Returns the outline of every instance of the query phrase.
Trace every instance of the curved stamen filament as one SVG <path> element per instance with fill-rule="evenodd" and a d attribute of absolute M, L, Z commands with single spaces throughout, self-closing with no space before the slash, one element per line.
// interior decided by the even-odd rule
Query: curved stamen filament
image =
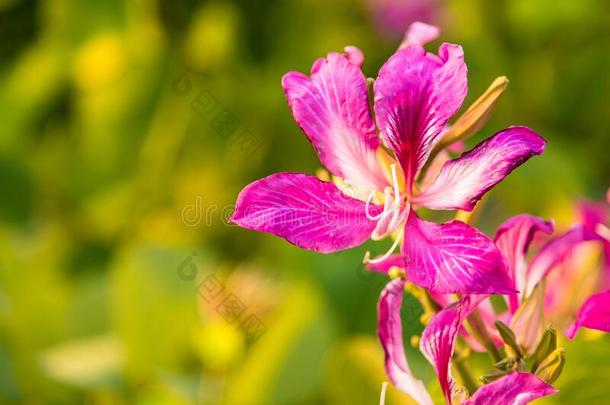
<path fill-rule="evenodd" d="M 402 238 L 404 230 L 401 229 L 394 242 L 388 251 L 382 256 L 374 259 L 370 259 L 370 252 L 367 251 L 365 255 L 364 262 L 374 264 L 379 263 L 385 260 L 390 257 L 390 256 L 394 251 L 400 242 Z"/>
<path fill-rule="evenodd" d="M 390 164 L 393 184 L 393 194 L 391 203 L 390 201 L 390 192 L 387 188 L 384 191 L 385 198 L 384 199 L 384 207 L 381 213 L 373 216 L 370 212 L 370 204 L 377 191 L 372 191 L 367 198 L 365 208 L 365 214 L 368 219 L 373 220 L 380 220 L 384 219 L 391 214 L 393 215 L 391 222 L 394 223 L 399 215 L 400 201 L 400 191 L 396 169 L 396 164 Z"/>
<path fill-rule="evenodd" d="M 370 214 L 370 204 L 374 195 L 378 192 L 372 191 L 369 195 L 366 201 L 365 208 L 365 214 L 368 219 L 373 220 L 379 220 L 383 218 L 388 214 L 389 202 L 389 190 L 384 191 L 385 197 L 384 207 L 381 213 L 374 215 Z"/>
<path fill-rule="evenodd" d="M 387 388 L 388 383 L 387 382 L 383 382 L 382 387 L 380 398 L 380 405 L 385 405 L 386 390 Z"/>

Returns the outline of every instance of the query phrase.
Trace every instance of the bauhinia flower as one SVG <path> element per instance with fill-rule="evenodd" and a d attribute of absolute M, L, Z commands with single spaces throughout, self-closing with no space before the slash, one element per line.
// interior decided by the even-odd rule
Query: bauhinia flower
<path fill-rule="evenodd" d="M 580 309 L 576 320 L 570 328 L 565 332 L 569 339 L 573 339 L 578 331 L 582 327 L 598 330 L 606 332 L 610 332 L 610 291 L 606 291 L 592 295 L 588 298 Z"/>
<path fill-rule="evenodd" d="M 532 373 L 519 371 L 508 372 L 497 380 L 480 388 L 466 399 L 466 392 L 456 389 L 454 380 L 451 374 L 451 363 L 454 352 L 455 341 L 463 322 L 484 297 L 478 296 L 466 296 L 437 313 L 423 332 L 420 341 L 420 350 L 435 369 L 447 404 L 460 402 L 464 405 L 492 404 L 501 405 L 525 404 L 535 399 L 556 393 L 556 389 Z M 379 320 L 378 335 L 384 349 L 386 370 L 390 381 L 400 390 L 406 393 L 419 403 L 425 405 L 434 404 L 423 382 L 413 375 L 410 369 L 404 352 L 400 314 L 405 280 L 397 279 L 390 282 L 383 291 L 378 304 Z"/>
<path fill-rule="evenodd" d="M 556 336 L 553 328 L 545 328 L 548 321 L 545 311 L 545 283 L 548 276 L 557 270 L 577 248 L 589 242 L 599 242 L 599 235 L 586 226 L 577 225 L 555 238 L 548 240 L 528 261 L 527 256 L 530 244 L 541 235 L 550 235 L 553 231 L 553 223 L 531 215 L 519 215 L 508 220 L 499 227 L 494 240 L 508 264 L 509 275 L 518 289 L 506 298 L 506 311 L 495 310 L 487 295 L 464 295 L 457 302 L 452 295 L 432 293 L 430 297 L 441 309 L 432 316 L 420 338 L 420 350 L 434 367 L 443 393 L 448 404 L 464 394 L 456 388 L 451 372 L 451 367 L 456 339 L 461 336 L 472 349 L 479 351 L 491 351 L 499 368 L 490 375 L 504 382 L 523 374 L 521 378 L 532 378 L 541 389 L 519 394 L 522 401 L 537 398 L 534 392 L 550 394 L 556 391 L 546 383 L 552 383 L 559 375 L 565 361 L 563 349 L 556 347 Z M 385 352 L 386 371 L 390 380 L 397 388 L 424 404 L 429 400 L 422 388 L 423 383 L 410 372 L 402 347 L 402 331 L 400 321 L 400 306 L 403 290 L 408 281 L 403 277 L 390 282 L 380 297 L 378 335 Z M 610 330 L 610 292 L 603 292 L 589 298 L 581 310 L 575 323 L 566 333 L 571 338 L 581 326 L 606 331 Z M 387 272 L 389 267 L 402 265 L 400 261 L 394 257 L 373 269 Z M 478 390 L 476 395 L 464 403 L 483 403 Z M 522 403 L 515 397 L 509 401 L 506 396 L 506 402 L 493 401 L 488 403 Z M 529 370 L 536 375 L 525 373 L 525 359 L 531 366 Z M 502 353 L 505 346 L 510 352 L 506 358 Z M 486 385 L 479 391 L 491 394 Z M 471 315 L 476 317 L 478 323 L 472 323 Z M 494 381 L 494 386 L 503 387 L 500 383 Z"/>
<path fill-rule="evenodd" d="M 532 353 L 539 341 L 546 325 L 549 321 L 548 314 L 548 305 L 553 299 L 554 290 L 549 277 L 559 271 L 576 249 L 589 242 L 599 242 L 600 237 L 586 226 L 576 225 L 565 232 L 543 244 L 528 262 L 527 255 L 531 242 L 541 235 L 549 235 L 553 233 L 554 227 L 553 223 L 531 215 L 523 214 L 509 219 L 498 228 L 494 240 L 507 262 L 510 276 L 516 286 L 517 292 L 509 295 L 507 299 L 508 310 L 485 318 L 490 334 L 498 336 L 492 323 L 496 320 L 500 320 L 509 325 L 516 335 L 517 341 L 526 353 Z"/>
<path fill-rule="evenodd" d="M 574 322 L 566 331 L 566 335 L 572 340 L 581 327 L 603 331 L 610 332 L 610 233 L 608 226 L 610 218 L 610 189 L 604 202 L 581 201 L 578 205 L 581 226 L 590 234 L 597 234 L 596 243 L 577 247 L 574 252 L 563 261 L 559 269 L 549 278 L 546 302 L 546 311 L 559 321 L 574 317 L 575 307 L 580 306 Z M 601 252 L 601 266 L 590 263 L 599 261 Z"/>
<path fill-rule="evenodd" d="M 481 232 L 460 221 L 437 224 L 420 219 L 414 210 L 423 207 L 438 210 L 472 210 L 479 199 L 513 170 L 531 157 L 543 153 L 546 141 L 527 127 L 510 127 L 495 134 L 458 158 L 446 161 L 432 180 L 424 182 L 426 166 L 432 167 L 431 155 L 440 155 L 440 149 L 469 135 L 484 122 L 506 82 L 499 79 L 452 127 L 447 124 L 460 108 L 467 92 L 466 66 L 460 45 L 442 44 L 437 55 L 425 52 L 423 44 L 437 35 L 433 27 L 419 23 L 412 26 L 399 50 L 383 65 L 369 95 L 366 79 L 361 70 L 364 55 L 355 47 L 346 47 L 344 53 L 331 53 L 313 63 L 310 76 L 297 72 L 290 72 L 283 77 L 282 83 L 292 114 L 336 182 L 324 181 L 310 175 L 295 173 L 277 173 L 248 185 L 239 195 L 232 221 L 245 228 L 275 234 L 302 248 L 323 253 L 330 253 L 360 245 L 370 238 L 377 240 L 392 236 L 395 240 L 389 252 L 369 262 L 376 263 L 384 262 L 402 241 L 401 253 L 410 281 L 438 293 L 511 293 L 515 291 L 506 271 L 505 261 L 491 240 Z"/>

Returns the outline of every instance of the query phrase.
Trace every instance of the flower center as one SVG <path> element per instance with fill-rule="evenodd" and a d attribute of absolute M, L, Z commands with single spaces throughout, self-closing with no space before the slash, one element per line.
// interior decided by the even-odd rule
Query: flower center
<path fill-rule="evenodd" d="M 402 201 L 396 168 L 396 164 L 391 164 L 392 183 L 392 187 L 387 187 L 384 191 L 384 203 L 383 210 L 377 215 L 370 214 L 370 205 L 374 196 L 377 192 L 375 191 L 371 192 L 366 200 L 365 211 L 367 218 L 378 222 L 372 234 L 372 239 L 377 240 L 382 239 L 391 234 L 406 220 L 409 210 L 409 204 L 407 200 L 407 206 L 403 210 Z M 364 263 L 378 263 L 388 258 L 395 250 L 403 236 L 403 229 L 401 229 L 389 250 L 382 256 L 374 259 L 370 259 L 370 253 L 365 254 Z"/>

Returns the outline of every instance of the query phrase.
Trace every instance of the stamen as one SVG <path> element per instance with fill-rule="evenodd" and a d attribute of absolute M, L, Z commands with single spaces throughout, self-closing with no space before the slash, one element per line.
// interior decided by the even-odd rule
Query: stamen
<path fill-rule="evenodd" d="M 367 198 L 365 206 L 365 214 L 368 219 L 373 220 L 379 220 L 383 218 L 388 214 L 389 202 L 389 190 L 384 190 L 385 198 L 384 207 L 382 212 L 376 215 L 372 215 L 370 212 L 370 204 L 374 195 L 378 192 L 372 191 Z"/>
<path fill-rule="evenodd" d="M 400 242 L 402 238 L 403 234 L 403 230 L 401 229 L 394 242 L 388 251 L 382 256 L 374 259 L 370 259 L 370 252 L 367 251 L 365 255 L 364 262 L 365 264 L 368 263 L 374 264 L 379 263 L 387 259 L 394 251 Z"/>
<path fill-rule="evenodd" d="M 387 382 L 383 382 L 382 384 L 382 388 L 380 398 L 380 405 L 385 405 L 386 390 L 387 388 L 388 383 Z"/>

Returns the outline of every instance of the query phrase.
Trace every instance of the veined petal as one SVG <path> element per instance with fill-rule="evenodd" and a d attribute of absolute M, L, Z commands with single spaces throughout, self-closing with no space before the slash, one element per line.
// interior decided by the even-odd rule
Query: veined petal
<path fill-rule="evenodd" d="M 525 214 L 514 217 L 503 223 L 498 229 L 495 236 L 494 241 L 496 245 L 503 255 L 507 262 L 509 274 L 513 280 L 518 291 L 524 291 L 526 281 L 527 269 L 527 265 L 525 257 L 530 244 L 537 232 L 542 232 L 548 234 L 552 234 L 554 226 L 552 221 L 545 221 L 541 218 Z M 512 294 L 509 299 L 509 304 L 512 314 L 516 311 L 519 305 L 519 298 L 517 294 Z"/>
<path fill-rule="evenodd" d="M 580 328 L 583 327 L 602 331 L 606 332 L 610 332 L 610 290 L 593 295 L 588 298 L 580 309 L 576 320 L 572 326 L 566 331 L 566 335 L 569 339 L 573 339 Z"/>
<path fill-rule="evenodd" d="M 365 212 L 365 203 L 345 195 L 332 183 L 322 181 L 313 176 L 294 173 L 277 173 L 252 183 L 243 189 L 238 198 L 234 214 L 231 221 L 245 228 L 275 234 L 302 248 L 323 253 L 329 253 L 353 247 L 363 243 L 370 237 L 376 223 L 368 218 Z M 381 213 L 381 207 L 373 205 L 369 207 L 370 216 Z"/>
<path fill-rule="evenodd" d="M 478 389 L 474 395 L 469 399 L 463 402 L 462 405 L 525 405 L 534 400 L 539 398 L 557 393 L 557 390 L 534 375 L 530 373 L 520 372 L 514 372 Z"/>
<path fill-rule="evenodd" d="M 416 45 L 411 45 L 397 52 L 384 64 L 374 85 L 375 95 L 375 113 L 383 141 L 395 154 L 404 171 L 407 188 L 410 192 L 415 177 L 427 159 L 431 150 L 438 141 L 443 130 L 448 121 L 459 109 L 467 92 L 467 69 L 463 59 L 463 52 L 461 46 L 443 43 L 440 48 L 438 56 L 426 53 L 423 47 Z"/>
<path fill-rule="evenodd" d="M 396 388 L 409 395 L 419 403 L 425 405 L 434 405 L 422 381 L 414 377 L 408 365 L 404 350 L 402 334 L 402 326 L 400 313 L 403 297 L 403 292 L 405 281 L 401 279 L 397 279 L 388 283 L 381 294 L 378 305 L 378 336 L 385 353 L 385 367 L 389 378 Z"/>
<path fill-rule="evenodd" d="M 470 151 L 465 153 L 459 158 L 446 162 L 435 181 L 421 194 L 413 198 L 414 203 L 433 209 L 448 210 L 460 209 L 468 211 L 472 210 L 480 198 L 489 190 L 520 165 L 533 156 L 543 152 L 546 143 L 544 139 L 528 128 L 524 127 L 509 127 L 482 142 Z"/>
<path fill-rule="evenodd" d="M 366 80 L 360 68 L 363 58 L 362 53 L 354 47 L 346 47 L 346 54 L 330 53 L 326 59 L 320 58 L 313 64 L 311 78 L 299 72 L 288 72 L 282 79 L 282 83 L 288 103 L 295 119 L 315 148 L 321 161 L 332 174 L 343 178 L 350 183 L 372 190 L 383 190 L 387 182 L 378 164 L 375 152 L 380 144 L 369 107 Z"/>
<path fill-rule="evenodd" d="M 420 343 L 420 350 L 435 369 L 442 390 L 446 400 L 447 404 L 451 405 L 452 392 L 454 385 L 454 380 L 451 374 L 451 361 L 454 351 L 455 340 L 460 329 L 462 322 L 476 305 L 472 303 L 470 296 L 466 296 L 459 301 L 450 305 L 439 312 L 433 317 L 421 336 Z"/>
<path fill-rule="evenodd" d="M 438 224 L 422 220 L 412 211 L 409 216 L 405 229 L 405 240 L 402 248 L 406 263 L 406 269 L 409 279 L 415 283 L 434 292 L 441 293 L 488 294 L 509 294 L 515 291 L 513 283 L 508 274 L 505 261 L 497 248 L 487 236 L 463 222 L 455 220 L 444 224 Z"/>
<path fill-rule="evenodd" d="M 529 296 L 535 286 L 553 269 L 567 258 L 580 243 L 595 240 L 604 241 L 601 237 L 592 230 L 582 225 L 577 225 L 565 233 L 545 244 L 532 260 L 529 267 L 524 290 L 524 297 Z"/>

